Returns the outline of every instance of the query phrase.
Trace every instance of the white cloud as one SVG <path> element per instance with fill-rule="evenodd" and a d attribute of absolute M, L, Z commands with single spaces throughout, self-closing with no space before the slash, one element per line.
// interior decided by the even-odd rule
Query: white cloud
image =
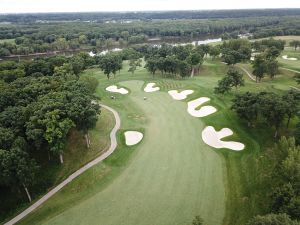
<path fill-rule="evenodd" d="M 213 9 L 234 9 L 257 8 L 300 8 L 300 0 L 251 0 L 247 1 L 239 0 L 208 0 L 204 1 L 198 0 L 124 0 L 58 0 L 0 0 L 0 13 L 29 12 L 67 12 L 90 11 L 139 11 L 162 10 L 190 10 Z"/>

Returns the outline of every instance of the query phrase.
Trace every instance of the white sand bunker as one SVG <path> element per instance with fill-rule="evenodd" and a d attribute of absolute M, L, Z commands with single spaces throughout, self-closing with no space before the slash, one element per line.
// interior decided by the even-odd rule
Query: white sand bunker
<path fill-rule="evenodd" d="M 245 145 L 239 142 L 229 141 L 221 141 L 222 138 L 229 136 L 233 134 L 232 130 L 228 128 L 224 128 L 219 131 L 217 131 L 211 126 L 207 126 L 202 132 L 202 138 L 205 143 L 210 146 L 214 148 L 220 149 L 221 148 L 227 148 L 232 150 L 239 151 L 243 150 L 245 147 Z"/>
<path fill-rule="evenodd" d="M 204 117 L 213 113 L 217 111 L 217 110 L 215 107 L 211 106 L 204 106 L 199 109 L 196 109 L 204 103 L 211 100 L 210 99 L 210 98 L 205 97 L 201 97 L 201 98 L 196 99 L 192 101 L 188 102 L 188 108 L 187 110 L 189 114 L 195 117 Z"/>
<path fill-rule="evenodd" d="M 179 92 L 177 91 L 179 90 L 171 90 L 167 92 L 170 93 L 168 94 L 172 96 L 171 97 L 175 100 L 182 100 L 186 98 L 186 97 L 194 92 L 193 90 L 186 90 Z"/>
<path fill-rule="evenodd" d="M 153 87 L 157 84 L 153 83 L 148 83 L 144 89 L 145 92 L 153 92 L 161 90 L 160 89 L 159 87 Z"/>
<path fill-rule="evenodd" d="M 143 136 L 143 134 L 139 132 L 135 131 L 127 131 L 123 134 L 125 135 L 126 144 L 127 146 L 131 146 L 136 144 L 140 142 L 142 140 Z"/>
<path fill-rule="evenodd" d="M 128 90 L 127 90 L 124 88 L 119 88 L 115 85 L 113 85 L 108 87 L 107 86 L 106 91 L 117 93 L 124 94 L 128 94 Z"/>
<path fill-rule="evenodd" d="M 299 59 L 295 58 L 290 58 L 286 55 L 282 56 L 282 58 L 286 60 L 290 60 L 295 61 Z"/>

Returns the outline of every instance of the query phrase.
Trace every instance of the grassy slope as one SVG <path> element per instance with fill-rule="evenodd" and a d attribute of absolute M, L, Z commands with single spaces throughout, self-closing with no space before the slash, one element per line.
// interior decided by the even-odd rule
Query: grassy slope
<path fill-rule="evenodd" d="M 261 184 L 260 179 L 264 172 L 258 170 L 260 146 L 269 146 L 273 144 L 272 133 L 259 127 L 248 129 L 229 109 L 233 93 L 223 98 L 216 96 L 212 93 L 212 88 L 225 72 L 225 65 L 208 60 L 204 65 L 200 75 L 192 79 L 178 80 L 157 77 L 153 79 L 142 69 L 134 75 L 127 74 L 126 68 L 114 79 L 110 81 L 105 80 L 104 75 L 96 69 L 87 71 L 86 74 L 99 78 L 101 86 L 97 89 L 104 102 L 112 106 L 121 113 L 123 130 L 119 133 L 119 146 L 116 152 L 109 159 L 88 171 L 65 188 L 37 211 L 25 219 L 21 224 L 34 224 L 38 223 L 61 224 L 69 223 L 76 224 L 92 224 L 100 222 L 104 224 L 119 224 L 123 218 L 122 224 L 185 224 L 191 220 L 195 215 L 199 214 L 210 224 L 221 224 L 220 221 L 224 215 L 224 224 L 233 225 L 244 224 L 249 217 L 258 213 L 262 213 L 265 205 L 265 194 L 268 190 Z M 135 81 L 127 82 L 127 80 L 138 80 L 155 81 L 161 87 L 163 92 L 172 89 L 184 89 L 191 88 L 197 91 L 189 99 L 201 96 L 208 96 L 212 98 L 211 104 L 217 107 L 219 111 L 215 114 L 202 119 L 191 118 L 185 111 L 186 107 L 184 103 L 174 101 L 165 93 L 156 93 L 148 94 L 138 91 L 142 83 Z M 201 132 L 204 124 L 212 125 L 218 128 L 229 127 L 235 132 L 233 140 L 242 140 L 247 146 L 246 150 L 238 153 L 225 150 L 216 151 L 203 144 L 201 140 Z M 132 148 L 125 147 L 122 132 L 128 129 L 141 130 L 145 132 L 145 137 L 142 143 Z M 108 84 L 121 82 L 122 86 L 129 87 L 132 91 L 129 96 L 116 95 L 118 100 L 112 101 L 104 90 Z M 277 87 L 266 82 L 258 85 L 246 78 L 246 87 L 241 88 L 240 92 L 249 91 L 269 90 L 280 91 Z M 142 96 L 151 96 L 147 101 L 142 100 Z M 226 198 L 226 213 L 224 209 L 224 194 Z M 283 74 L 277 82 L 285 79 Z M 184 127 L 183 131 L 177 128 Z"/>

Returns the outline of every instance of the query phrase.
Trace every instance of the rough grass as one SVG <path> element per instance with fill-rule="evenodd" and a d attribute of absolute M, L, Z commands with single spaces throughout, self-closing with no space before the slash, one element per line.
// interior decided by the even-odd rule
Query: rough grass
<path fill-rule="evenodd" d="M 201 74 L 193 78 L 185 79 L 169 79 L 158 74 L 153 77 L 141 68 L 132 75 L 127 72 L 128 65 L 113 79 L 109 80 L 97 69 L 87 70 L 84 75 L 97 77 L 100 82 L 97 92 L 101 97 L 103 102 L 111 106 L 121 113 L 121 129 L 118 135 L 118 147 L 115 153 L 102 163 L 92 168 L 75 180 L 36 211 L 23 220 L 20 224 L 129 224 L 151 225 L 186 224 L 190 222 L 195 215 L 202 215 L 207 225 L 216 225 L 220 224 L 233 225 L 245 224 L 248 219 L 254 215 L 264 212 L 267 201 L 268 186 L 261 182 L 264 173 L 258 165 L 261 152 L 267 147 L 273 145 L 273 129 L 266 126 L 248 128 L 244 122 L 239 120 L 230 109 L 231 101 L 234 94 L 239 92 L 268 90 L 278 92 L 288 88 L 290 77 L 284 73 L 275 79 L 275 84 L 270 84 L 270 80 L 264 80 L 259 84 L 249 80 L 245 74 L 246 86 L 234 91 L 226 96 L 217 96 L 213 94 L 213 88 L 217 82 L 226 72 L 226 66 L 217 61 L 207 60 L 201 70 Z M 205 125 L 211 125 L 217 128 L 228 127 L 234 131 L 234 135 L 227 139 L 240 141 L 246 144 L 246 149 L 241 152 L 235 152 L 228 150 L 215 150 L 204 144 L 201 139 L 201 132 Z M 203 96 L 211 97 L 211 102 L 206 103 L 216 107 L 219 112 L 202 119 L 191 117 L 186 111 L 187 106 L 185 102 Z M 145 135 L 141 143 L 133 147 L 126 147 L 122 131 L 129 130 L 141 130 Z M 171 89 L 192 89 L 196 91 L 184 101 L 174 101 L 166 92 Z M 130 95 L 113 94 L 105 92 L 105 87 L 116 83 L 130 89 Z M 156 82 L 161 88 L 161 92 L 145 93 L 141 90 L 145 82 Z M 111 95 L 117 96 L 116 100 L 110 100 Z M 149 97 L 145 102 L 144 96 Z"/>

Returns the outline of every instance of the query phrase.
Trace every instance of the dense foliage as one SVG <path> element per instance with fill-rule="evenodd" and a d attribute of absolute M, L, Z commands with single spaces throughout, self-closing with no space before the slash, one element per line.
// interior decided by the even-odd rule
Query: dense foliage
<path fill-rule="evenodd" d="M 38 154 L 41 158 L 60 158 L 61 163 L 63 163 L 63 154 L 67 138 L 70 130 L 73 128 L 83 132 L 88 140 L 88 130 L 94 127 L 98 118 L 100 111 L 99 105 L 92 103 L 95 86 L 96 81 L 91 78 L 80 79 L 79 74 L 85 67 L 94 63 L 87 54 L 80 54 L 71 58 L 67 58 L 60 56 L 44 59 L 36 59 L 32 61 L 18 63 L 12 61 L 2 62 L 0 65 L 0 84 L 1 88 L 0 97 L 0 188 L 2 193 L 13 192 L 23 187 L 28 197 L 29 201 L 31 201 L 30 189 L 37 181 L 36 177 L 38 168 L 43 169 L 44 166 L 37 157 Z"/>
<path fill-rule="evenodd" d="M 290 90 L 281 96 L 272 92 L 265 92 L 255 93 L 247 92 L 243 94 L 236 95 L 233 101 L 232 109 L 234 110 L 241 119 L 246 120 L 249 126 L 254 125 L 258 123 L 264 123 L 268 126 L 273 126 L 275 129 L 275 137 L 277 136 L 278 130 L 286 118 L 286 126 L 288 127 L 291 118 L 296 116 L 299 110 L 300 104 L 300 94 L 298 91 Z"/>
<path fill-rule="evenodd" d="M 300 18 L 297 16 L 290 17 L 289 15 L 295 15 L 298 10 L 253 11 L 249 10 L 249 18 L 239 18 L 241 11 L 234 11 L 233 14 L 229 14 L 230 11 L 215 11 L 211 14 L 206 12 L 173 12 L 175 17 L 182 13 L 184 18 L 173 20 L 172 13 L 166 13 L 166 18 L 143 20 L 142 18 L 152 14 L 145 13 L 138 13 L 133 16 L 137 18 L 129 21 L 124 21 L 121 14 L 111 14 L 110 17 L 105 14 L 105 20 L 92 19 L 98 16 L 102 18 L 102 14 L 76 14 L 76 19 L 72 19 L 73 14 L 51 14 L 17 15 L 4 15 L 0 16 L 0 20 L 12 22 L 11 24 L 4 23 L 0 25 L 0 39 L 9 39 L 12 41 L 0 41 L 0 57 L 12 55 L 22 55 L 60 51 L 70 51 L 78 49 L 107 48 L 115 46 L 124 46 L 141 43 L 150 42 L 154 39 L 171 40 L 192 40 L 199 38 L 222 36 L 224 39 L 224 33 L 229 33 L 227 38 L 236 38 L 238 34 L 249 33 L 253 33 L 254 37 L 280 35 L 292 35 L 299 34 L 299 22 Z M 197 19 L 197 14 L 206 16 L 205 18 L 216 17 L 208 20 Z M 282 31 L 272 33 L 268 31 L 271 29 L 278 29 Z M 282 17 L 274 16 L 275 12 L 279 13 Z M 82 16 L 89 19 L 76 20 Z M 65 23 L 64 17 L 67 17 L 69 21 Z M 160 13 L 152 13 L 154 15 L 160 15 Z M 115 20 L 114 17 L 121 17 Z"/>

